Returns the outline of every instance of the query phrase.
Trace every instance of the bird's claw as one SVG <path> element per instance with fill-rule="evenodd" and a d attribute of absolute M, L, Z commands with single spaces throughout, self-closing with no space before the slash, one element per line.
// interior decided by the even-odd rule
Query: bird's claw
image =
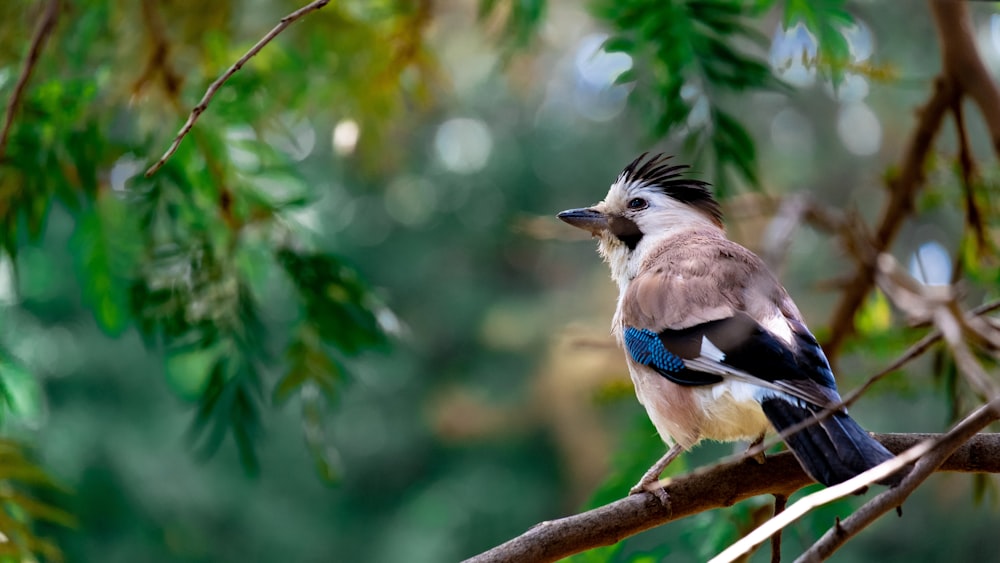
<path fill-rule="evenodd" d="M 654 495 L 664 507 L 669 507 L 670 502 L 669 498 L 669 494 L 664 487 L 659 485 L 659 479 L 655 479 L 646 483 L 646 480 L 641 481 L 631 488 L 628 495 L 634 495 L 648 492 Z"/>

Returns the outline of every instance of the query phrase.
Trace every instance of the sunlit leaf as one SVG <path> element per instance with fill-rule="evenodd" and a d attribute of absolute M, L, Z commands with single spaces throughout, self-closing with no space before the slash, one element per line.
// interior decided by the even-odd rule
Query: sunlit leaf
<path fill-rule="evenodd" d="M 168 382 L 175 393 L 184 398 L 192 399 L 202 396 L 208 384 L 213 367 L 217 364 L 220 354 L 225 351 L 225 347 L 219 344 L 206 348 L 197 348 L 193 347 L 169 351 L 165 360 L 165 373 Z"/>
<path fill-rule="evenodd" d="M 37 426 L 41 424 L 46 409 L 45 398 L 40 382 L 37 377 L 11 358 L 0 355 L 0 398 L 3 402 L 2 409 L 3 420 L 6 421 L 8 413 L 16 420 L 30 426 Z"/>

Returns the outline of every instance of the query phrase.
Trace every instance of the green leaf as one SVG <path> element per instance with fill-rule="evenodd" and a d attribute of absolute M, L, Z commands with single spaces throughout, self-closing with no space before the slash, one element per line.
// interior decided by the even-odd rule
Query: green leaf
<path fill-rule="evenodd" d="M 77 277 L 83 282 L 83 296 L 98 323 L 109 335 L 116 336 L 122 333 L 131 320 L 128 302 L 128 280 L 132 277 L 139 251 L 138 243 L 140 231 L 132 213 L 122 202 L 109 192 L 104 192 L 97 199 L 94 206 L 87 210 L 79 222 L 70 241 Z"/>
<path fill-rule="evenodd" d="M 633 52 L 636 48 L 636 43 L 631 38 L 620 36 L 611 37 L 606 40 L 602 46 L 604 51 L 609 52 L 623 52 L 628 53 Z"/>
<path fill-rule="evenodd" d="M 218 362 L 220 356 L 223 352 L 224 348 L 220 343 L 208 348 L 199 348 L 191 347 L 169 351 L 165 358 L 165 374 L 168 382 L 176 394 L 186 399 L 194 399 L 203 395 L 208 385 L 213 368 Z"/>
<path fill-rule="evenodd" d="M 634 82 L 638 80 L 639 73 L 633 67 L 624 71 L 617 76 L 614 81 L 614 85 L 619 85 L 626 84 Z"/>
<path fill-rule="evenodd" d="M 485 21 L 499 13 L 504 19 L 502 39 L 504 48 L 509 51 L 527 46 L 536 34 L 545 14 L 547 6 L 547 0 L 480 0 L 478 8 L 478 16 L 480 21 Z"/>
<path fill-rule="evenodd" d="M 45 396 L 40 383 L 35 375 L 31 373 L 18 363 L 8 358 L 0 356 L 0 398 L 9 412 L 18 420 L 30 426 L 36 426 L 40 425 L 45 415 Z"/>
<path fill-rule="evenodd" d="M 655 136 L 668 137 L 687 125 L 695 102 L 685 91 L 693 89 L 708 103 L 710 114 L 727 116 L 714 127 L 687 131 L 687 136 L 696 138 L 691 145 L 709 148 L 718 164 L 715 180 L 717 185 L 725 184 L 726 170 L 732 169 L 751 186 L 758 185 L 755 150 L 746 129 L 724 111 L 722 99 L 729 93 L 740 95 L 752 90 L 784 90 L 783 86 L 774 77 L 764 55 L 768 40 L 757 28 L 753 20 L 760 12 L 761 6 L 734 0 L 692 0 L 685 2 L 617 2 L 606 0 L 595 6 L 595 12 L 612 26 L 612 37 L 605 42 L 606 51 L 627 51 L 634 57 L 633 68 L 618 78 L 617 83 L 635 82 L 636 86 L 630 95 L 633 104 L 643 104 L 643 116 L 652 124 L 651 131 Z"/>
<path fill-rule="evenodd" d="M 308 383 L 313 383 L 323 394 L 327 401 L 333 401 L 337 393 L 337 387 L 343 376 L 343 370 L 324 349 L 315 328 L 308 323 L 304 323 L 297 332 L 296 338 L 289 344 L 286 354 L 290 369 L 274 388 L 273 395 L 274 403 L 280 405 L 287 401 L 290 396 Z"/>
<path fill-rule="evenodd" d="M 297 254 L 287 249 L 278 251 L 278 260 L 288 274 L 298 291 L 305 308 L 305 316 L 315 327 L 320 338 L 347 356 L 354 356 L 364 351 L 380 348 L 387 342 L 376 315 L 377 303 L 366 285 L 354 270 L 346 266 L 334 256 L 322 254 Z"/>
<path fill-rule="evenodd" d="M 213 456 L 221 446 L 227 434 L 231 434 L 243 467 L 249 474 L 256 474 L 259 469 L 255 448 L 255 440 L 260 428 L 260 393 L 261 381 L 255 365 L 247 357 L 244 350 L 244 355 L 221 356 L 211 370 L 208 384 L 201 398 L 191 432 L 192 439 L 197 440 L 199 455 L 205 458 Z"/>
<path fill-rule="evenodd" d="M 10 440 L 0 439 L 0 530 L 4 535 L 4 541 L 0 543 L 0 555 L 16 555 L 18 560 L 35 560 L 36 556 L 48 561 L 62 561 L 62 554 L 57 545 L 48 539 L 38 536 L 36 525 L 39 521 L 64 527 L 75 527 L 77 522 L 74 516 L 54 503 L 52 499 L 60 497 L 50 493 L 66 493 L 65 489 L 54 482 L 39 465 L 32 460 L 21 443 Z M 40 500 L 36 495 L 46 492 L 47 500 Z"/>
<path fill-rule="evenodd" d="M 75 527 L 77 524 L 76 518 L 68 512 L 59 508 L 37 500 L 17 491 L 7 490 L 0 488 L 0 499 L 4 502 L 11 503 L 15 505 L 33 519 L 41 520 L 66 527 Z"/>

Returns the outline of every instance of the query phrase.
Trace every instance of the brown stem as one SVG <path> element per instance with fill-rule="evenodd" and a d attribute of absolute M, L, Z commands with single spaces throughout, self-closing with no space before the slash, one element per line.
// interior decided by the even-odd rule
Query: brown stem
<path fill-rule="evenodd" d="M 986 228 L 974 194 L 975 164 L 965 124 L 962 100 L 955 99 L 952 110 L 955 122 L 959 148 L 959 164 L 963 187 L 966 210 L 966 226 L 972 230 L 975 237 L 978 251 L 985 252 L 987 248 Z M 960 268 L 955 268 L 956 276 Z"/>
<path fill-rule="evenodd" d="M 917 127 L 909 141 L 897 177 L 889 181 L 890 197 L 879 222 L 874 242 L 876 255 L 889 249 L 904 220 L 912 214 L 915 197 L 925 180 L 923 166 L 947 110 L 960 102 L 963 95 L 967 95 L 978 105 L 990 134 L 996 155 L 1000 156 L 1000 91 L 987 70 L 976 48 L 974 31 L 966 2 L 958 0 L 929 0 L 941 47 L 942 73 L 935 82 L 935 91 L 921 112 Z M 830 336 L 824 347 L 831 360 L 835 358 L 845 340 L 854 330 L 854 317 L 874 283 L 874 263 L 864 267 L 860 267 L 848 284 L 830 322 L 831 330 Z"/>
<path fill-rule="evenodd" d="M 931 97 L 921 110 L 917 126 L 907 144 L 899 174 L 889 180 L 889 200 L 881 216 L 872 243 L 874 256 L 888 250 L 906 218 L 912 214 L 917 193 L 925 182 L 924 163 L 945 116 L 951 105 L 956 92 L 945 78 L 939 77 L 935 82 L 935 87 Z M 832 315 L 830 337 L 823 345 L 827 355 L 834 360 L 845 340 L 854 330 L 854 318 L 874 284 L 875 276 L 875 262 L 859 266 L 854 275 L 846 284 L 844 292 Z"/>
<path fill-rule="evenodd" d="M 0 131 L 0 163 L 4 160 L 6 148 L 14 117 L 31 75 L 39 59 L 40 54 L 58 19 L 60 4 L 60 0 L 50 0 L 36 27 L 20 74 L 6 106 L 5 117 L 3 127 Z"/>
<path fill-rule="evenodd" d="M 170 46 L 165 25 L 159 12 L 156 0 L 142 0 L 141 7 L 145 33 L 151 47 L 151 52 L 144 68 L 139 77 L 134 81 L 131 90 L 133 96 L 139 95 L 150 80 L 159 75 L 162 82 L 163 89 L 171 103 L 179 109 L 180 105 L 178 100 L 183 79 L 176 71 L 170 61 Z"/>
<path fill-rule="evenodd" d="M 993 399 L 946 434 L 941 436 L 933 449 L 920 458 L 912 470 L 898 486 L 888 489 L 869 501 L 826 533 L 804 553 L 800 557 L 797 562 L 823 561 L 851 538 L 869 525 L 881 515 L 900 506 L 909 495 L 932 473 L 939 470 L 949 463 L 950 456 L 964 448 L 973 441 L 988 436 L 997 436 L 997 434 L 975 435 L 978 431 L 997 419 L 1000 412 L 1000 399 Z"/>
<path fill-rule="evenodd" d="M 990 135 L 996 154 L 1000 158 L 1000 90 L 980 57 L 975 42 L 976 35 L 970 15 L 967 2 L 956 0 L 930 0 L 930 6 L 942 49 L 943 70 L 948 78 L 956 84 L 963 94 L 968 95 L 979 107 Z"/>
<path fill-rule="evenodd" d="M 781 529 L 771 538 L 771 563 L 780 563 L 781 559 Z M 773 516 L 776 516 L 782 513 L 787 505 L 788 497 L 783 495 L 775 495 Z"/>
<path fill-rule="evenodd" d="M 211 100 L 225 82 L 245 65 L 250 59 L 256 55 L 271 41 L 293 23 L 308 13 L 321 9 L 328 4 L 330 0 L 316 0 L 282 18 L 277 25 L 273 28 L 209 86 L 201 100 L 192 110 L 187 120 L 178 133 L 170 146 L 159 160 L 155 163 L 145 172 L 145 176 L 149 177 L 162 167 L 171 156 L 176 152 L 185 136 L 190 132 L 198 118 L 207 108 Z"/>
<path fill-rule="evenodd" d="M 744 499 L 763 494 L 788 495 L 812 482 L 789 452 L 769 456 L 763 465 L 751 460 L 727 463 L 672 480 L 666 487 L 671 502 L 667 508 L 652 494 L 632 495 L 604 506 L 579 514 L 538 524 L 521 535 L 490 550 L 468 559 L 469 563 L 491 563 L 510 562 L 533 563 L 554 561 L 585 550 L 611 544 L 650 528 L 711 509 L 730 506 Z M 1000 434 L 981 434 L 974 437 L 957 449 L 937 470 L 942 471 L 1000 473 Z M 925 434 L 882 434 L 875 437 L 894 453 L 901 452 L 933 436 Z"/>

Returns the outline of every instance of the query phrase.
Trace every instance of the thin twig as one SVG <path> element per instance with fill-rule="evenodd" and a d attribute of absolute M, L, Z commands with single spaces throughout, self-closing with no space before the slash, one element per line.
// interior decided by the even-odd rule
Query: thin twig
<path fill-rule="evenodd" d="M 471 563 L 539 563 L 556 561 L 582 551 L 614 543 L 645 530 L 676 520 L 712 509 L 730 506 L 745 499 L 764 494 L 778 494 L 789 495 L 814 481 L 808 477 L 790 451 L 768 456 L 765 463 L 747 462 L 732 462 L 714 466 L 707 471 L 675 478 L 665 487 L 671 499 L 667 508 L 652 494 L 632 495 L 593 510 L 537 524 L 521 535 L 467 560 Z M 980 434 L 961 446 L 937 471 L 987 472 L 992 473 L 1000 472 L 1000 434 Z M 882 434 L 875 437 L 892 452 L 900 452 L 937 435 L 929 434 Z"/>
<path fill-rule="evenodd" d="M 935 81 L 935 87 L 931 97 L 921 110 L 917 125 L 907 144 L 900 167 L 900 174 L 889 181 L 889 200 L 884 209 L 872 241 L 874 256 L 884 252 L 890 247 L 905 220 L 913 213 L 916 195 L 925 182 L 924 164 L 953 100 L 957 94 L 951 83 L 942 76 Z M 859 265 L 846 287 L 830 321 L 830 336 L 823 347 L 831 362 L 835 362 L 840 349 L 847 337 L 854 333 L 854 317 L 875 283 L 875 262 Z"/>
<path fill-rule="evenodd" d="M 976 436 L 979 431 L 1000 417 L 1000 398 L 996 398 L 976 411 L 935 442 L 932 450 L 922 457 L 911 472 L 898 485 L 883 492 L 866 503 L 846 519 L 838 523 L 835 529 L 829 530 L 797 560 L 802 562 L 823 561 L 852 537 L 865 528 L 881 515 L 902 505 L 903 501 L 933 472 L 954 452 Z"/>
<path fill-rule="evenodd" d="M 963 107 L 961 99 L 956 99 L 953 104 L 952 112 L 955 122 L 959 148 L 959 164 L 966 208 L 966 224 L 972 231 L 975 237 L 977 249 L 980 253 L 985 252 L 987 248 L 986 230 L 981 213 L 976 200 L 974 190 L 974 179 L 976 175 L 975 164 L 965 124 Z"/>
<path fill-rule="evenodd" d="M 780 563 L 781 559 L 781 532 L 780 530 L 771 537 L 771 563 Z M 778 494 L 774 496 L 774 508 L 773 517 L 777 516 L 783 512 L 787 506 L 788 496 Z"/>
<path fill-rule="evenodd" d="M 906 351 L 890 364 L 867 379 L 865 383 L 853 390 L 839 403 L 829 406 L 812 418 L 793 425 L 778 434 L 773 438 L 753 447 L 747 449 L 745 453 L 733 457 L 734 460 L 746 457 L 753 457 L 765 451 L 789 436 L 823 420 L 837 412 L 852 405 L 876 383 L 886 376 L 896 371 L 925 352 L 942 339 L 942 333 L 935 329 L 909 347 Z M 1000 309 L 1000 299 L 973 308 L 967 316 L 977 317 Z"/>
<path fill-rule="evenodd" d="M 60 0 L 50 0 L 35 29 L 21 72 L 6 106 L 5 119 L 2 130 L 0 130 L 0 163 L 4 160 L 6 148 L 14 117 L 31 75 L 38 61 L 42 50 L 56 23 L 59 14 Z"/>
<path fill-rule="evenodd" d="M 996 155 L 1000 158 L 1000 89 L 980 56 L 976 43 L 976 31 L 969 12 L 968 3 L 956 0 L 929 0 L 935 26 L 940 39 L 942 55 L 942 69 L 961 91 L 976 103 L 980 110 L 985 125 L 989 132 Z"/>
<path fill-rule="evenodd" d="M 913 212 L 915 196 L 924 182 L 923 167 L 932 144 L 939 131 L 944 114 L 966 94 L 978 105 L 991 137 L 995 153 L 1000 157 L 1000 90 L 984 64 L 975 44 L 975 32 L 966 2 L 955 0 L 930 0 L 930 5 L 941 48 L 942 72 L 935 82 L 935 91 L 921 112 L 917 127 L 909 141 L 901 163 L 899 176 L 890 182 L 890 199 L 881 217 L 874 241 L 877 253 L 884 252 L 890 247 L 904 220 Z M 867 267 L 859 267 L 848 284 L 830 322 L 831 330 L 829 340 L 823 344 L 827 355 L 834 361 L 845 339 L 853 333 L 855 315 L 874 284 L 875 265 L 871 264 Z"/>
<path fill-rule="evenodd" d="M 198 118 L 207 108 L 212 98 L 226 81 L 246 64 L 250 59 L 256 55 L 271 41 L 293 23 L 308 13 L 321 9 L 328 4 L 330 0 L 316 0 L 282 18 L 276 26 L 263 37 L 209 86 L 201 100 L 192 110 L 186 122 L 180 130 L 172 143 L 162 157 L 145 172 L 145 176 L 149 177 L 162 167 L 166 162 L 177 150 L 185 136 L 190 132 Z"/>
<path fill-rule="evenodd" d="M 790 507 L 729 547 L 712 559 L 708 563 L 730 563 L 810 511 L 816 508 L 852 494 L 889 476 L 905 466 L 919 459 L 938 460 L 937 465 L 925 460 L 897 486 L 879 495 L 868 504 L 888 495 L 899 498 L 899 502 L 885 505 L 883 512 L 901 504 L 902 500 L 915 488 L 946 458 L 956 449 L 980 430 L 998 418 L 995 409 L 1000 408 L 1000 398 L 978 410 L 941 437 L 921 442 L 902 453 L 844 482 L 805 496 Z M 851 535 L 846 526 L 850 519 L 838 523 L 835 533 L 827 532 L 827 534 L 845 540 Z M 799 560 L 813 561 L 806 553 Z"/>

